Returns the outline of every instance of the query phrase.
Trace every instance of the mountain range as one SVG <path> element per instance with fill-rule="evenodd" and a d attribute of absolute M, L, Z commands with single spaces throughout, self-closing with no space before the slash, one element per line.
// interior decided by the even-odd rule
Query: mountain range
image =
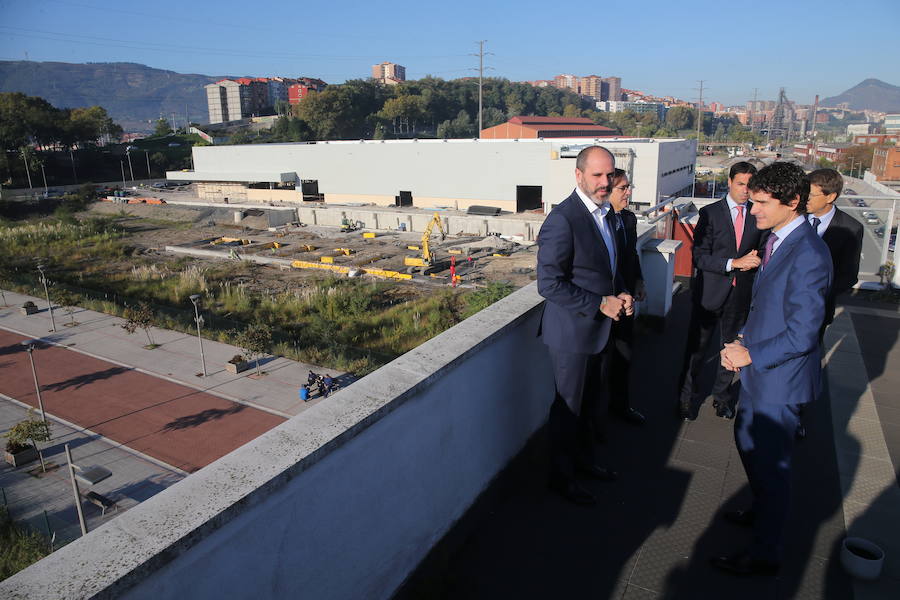
<path fill-rule="evenodd" d="M 889 113 L 900 113 L 900 87 L 892 85 L 877 79 L 869 78 L 836 96 L 827 98 L 821 101 L 821 105 L 827 107 L 835 107 L 844 102 L 848 103 L 851 110 L 871 110 Z"/>
<path fill-rule="evenodd" d="M 71 108 L 96 105 L 104 107 L 113 119 L 127 131 L 149 131 L 153 129 L 153 122 L 163 115 L 171 121 L 174 112 L 177 125 L 181 126 L 187 118 L 195 122 L 208 122 L 207 100 L 204 86 L 226 77 L 195 74 L 182 74 L 134 63 L 95 63 L 79 64 L 58 62 L 0 61 L 0 92 L 20 92 L 30 96 L 40 96 L 58 108 Z"/>

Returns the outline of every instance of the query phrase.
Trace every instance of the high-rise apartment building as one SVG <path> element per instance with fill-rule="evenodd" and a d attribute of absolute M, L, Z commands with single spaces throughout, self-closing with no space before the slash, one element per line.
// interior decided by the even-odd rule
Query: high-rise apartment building
<path fill-rule="evenodd" d="M 578 93 L 583 96 L 589 97 L 597 100 L 601 100 L 602 84 L 602 78 L 595 75 L 590 75 L 579 79 L 579 88 Z"/>
<path fill-rule="evenodd" d="M 621 100 L 622 94 L 621 77 L 608 77 L 602 79 L 602 82 L 608 85 L 608 88 L 606 97 L 601 97 L 600 100 L 617 101 Z"/>
<path fill-rule="evenodd" d="M 206 86 L 209 116 L 209 122 L 213 124 L 239 120 L 258 115 L 272 114 L 278 101 L 294 104 L 304 97 L 308 91 L 321 91 L 327 84 L 319 79 L 307 78 L 294 79 L 290 78 L 275 77 L 273 78 L 252 78 L 224 79 Z M 299 85 L 305 87 L 302 92 L 296 87 Z"/>
<path fill-rule="evenodd" d="M 561 74 L 554 77 L 554 86 L 560 89 L 567 89 L 578 94 L 578 85 L 579 79 L 577 76 L 570 74 Z"/>
<path fill-rule="evenodd" d="M 372 78 L 377 80 L 381 83 L 389 85 L 395 85 L 406 80 L 405 67 L 394 63 L 386 62 L 372 66 Z"/>

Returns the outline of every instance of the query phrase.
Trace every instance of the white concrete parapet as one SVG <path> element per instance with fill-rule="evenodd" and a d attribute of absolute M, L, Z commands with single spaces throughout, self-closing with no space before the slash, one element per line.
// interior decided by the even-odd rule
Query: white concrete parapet
<path fill-rule="evenodd" d="M 542 301 L 532 283 L 322 402 L 195 473 L 0 584 L 0 598 L 37 600 L 117 597 L 151 599 L 182 597 L 194 600 L 227 598 L 388 598 L 544 421 L 553 395 L 553 381 L 545 348 L 536 335 Z"/>

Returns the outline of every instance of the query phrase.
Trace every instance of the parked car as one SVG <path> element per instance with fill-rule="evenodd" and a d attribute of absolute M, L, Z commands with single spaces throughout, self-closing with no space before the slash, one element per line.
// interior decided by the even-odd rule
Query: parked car
<path fill-rule="evenodd" d="M 874 230 L 875 235 L 879 237 L 879 238 L 883 238 L 885 230 L 885 228 L 882 224 L 882 226 L 876 227 Z"/>
<path fill-rule="evenodd" d="M 866 201 L 862 199 L 856 199 L 855 202 L 858 207 L 866 207 L 867 205 Z"/>
<path fill-rule="evenodd" d="M 853 189 L 848 189 L 850 188 L 846 189 L 843 192 L 844 195 L 857 195 L 857 191 L 856 193 Z"/>
<path fill-rule="evenodd" d="M 867 223 L 872 224 L 878 224 L 881 222 L 880 219 L 875 216 L 871 216 L 866 218 Z"/>

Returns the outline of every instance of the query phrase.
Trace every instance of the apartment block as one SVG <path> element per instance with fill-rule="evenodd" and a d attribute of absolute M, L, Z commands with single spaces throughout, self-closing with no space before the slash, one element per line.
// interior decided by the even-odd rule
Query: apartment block
<path fill-rule="evenodd" d="M 391 62 L 383 62 L 372 66 L 372 78 L 378 80 L 380 83 L 388 85 L 395 85 L 406 80 L 406 76 L 405 67 Z"/>

